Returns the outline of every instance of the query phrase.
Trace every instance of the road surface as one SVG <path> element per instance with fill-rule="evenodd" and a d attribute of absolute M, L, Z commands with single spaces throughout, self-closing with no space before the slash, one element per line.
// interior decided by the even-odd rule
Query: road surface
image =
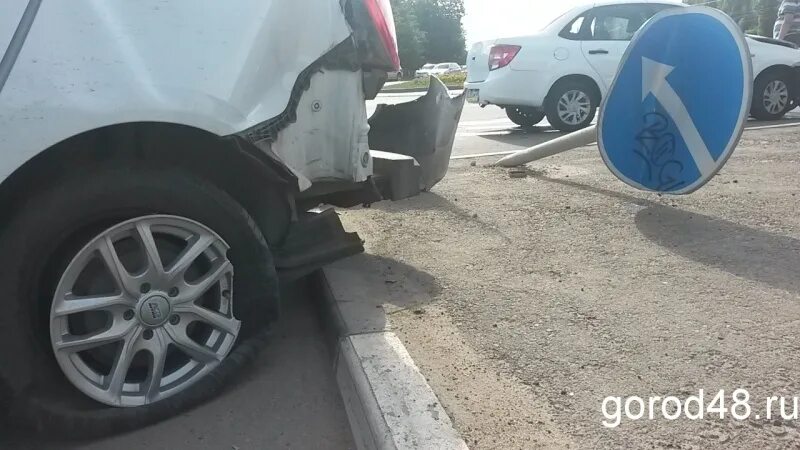
<path fill-rule="evenodd" d="M 349 425 L 332 372 L 332 361 L 318 319 L 317 312 L 308 295 L 299 288 L 285 290 L 282 311 L 282 319 L 275 327 L 271 342 L 253 364 L 244 369 L 236 384 L 206 404 L 171 419 L 135 432 L 88 442 L 59 442 L 46 439 L 46 434 L 34 437 L 22 430 L 16 431 L 0 429 L 0 448 L 24 448 L 101 450 L 108 449 L 143 450 L 200 449 L 274 449 L 281 448 L 338 450 L 355 448 Z"/>
<path fill-rule="evenodd" d="M 522 149 L 539 144 L 563 135 L 550 127 L 546 119 L 536 126 L 528 129 L 516 125 L 508 119 L 503 109 L 495 106 L 489 106 L 482 108 L 475 104 L 466 103 L 462 115 L 457 133 L 452 156 L 469 155 Z M 368 115 L 372 114 L 379 103 L 393 104 L 412 101 L 422 93 L 400 93 L 396 94 L 382 93 L 373 101 L 368 102 Z M 786 119 L 776 122 L 763 122 L 751 121 L 747 127 L 761 126 L 787 123 L 800 122 L 800 110 L 796 110 L 788 114 Z M 459 91 L 451 91 L 451 95 L 457 95 Z"/>

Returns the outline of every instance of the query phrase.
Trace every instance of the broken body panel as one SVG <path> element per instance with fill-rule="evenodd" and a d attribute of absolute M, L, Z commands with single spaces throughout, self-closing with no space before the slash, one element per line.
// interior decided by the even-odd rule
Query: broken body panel
<path fill-rule="evenodd" d="M 374 98 L 395 62 L 384 46 L 393 26 L 391 10 L 370 8 L 370 0 L 237 0 L 236 5 L 207 2 L 200 7 L 192 0 L 121 2 L 43 2 L 39 0 L 7 0 L 0 4 L 0 170 L 0 196 L 25 196 L 23 192 L 2 193 L 15 173 L 49 156 L 59 143 L 100 130 L 135 124 L 155 124 L 195 129 L 224 139 L 237 139 L 262 160 L 272 160 L 290 186 L 292 198 L 302 198 L 302 207 L 348 195 L 349 202 L 330 202 L 346 206 L 397 197 L 376 184 L 377 179 L 418 187 L 406 191 L 405 197 L 429 188 L 444 175 L 462 102 L 445 100 L 435 82 L 429 95 L 409 106 L 389 107 L 375 115 L 371 134 L 364 99 Z M 372 141 L 381 150 L 413 156 L 421 170 L 403 171 L 394 164 L 383 164 L 377 172 L 369 149 Z M 392 25 L 381 32 L 373 21 L 378 13 Z M 293 227 L 304 217 L 300 208 Z M 307 258 L 291 258 L 306 263 L 315 262 Z M 98 148 L 97 152 L 112 152 L 110 148 Z"/>

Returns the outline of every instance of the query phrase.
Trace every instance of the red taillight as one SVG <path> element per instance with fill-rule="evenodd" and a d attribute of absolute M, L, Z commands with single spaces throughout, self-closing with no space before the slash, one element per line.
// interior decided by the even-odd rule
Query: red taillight
<path fill-rule="evenodd" d="M 517 55 L 521 48 L 520 46 L 512 45 L 496 45 L 491 48 L 489 58 L 489 70 L 492 71 L 509 65 Z"/>
<path fill-rule="evenodd" d="M 400 69 L 400 62 L 397 44 L 395 27 L 390 0 L 365 0 L 366 7 L 378 33 L 385 49 L 393 64 L 395 69 Z"/>

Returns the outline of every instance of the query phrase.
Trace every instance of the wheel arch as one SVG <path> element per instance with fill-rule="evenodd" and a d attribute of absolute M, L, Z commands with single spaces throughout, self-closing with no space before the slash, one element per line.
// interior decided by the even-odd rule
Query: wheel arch
<path fill-rule="evenodd" d="M 547 94 L 546 99 L 549 99 L 553 91 L 562 83 L 572 81 L 583 83 L 588 85 L 592 91 L 591 93 L 594 97 L 595 102 L 599 105 L 602 98 L 602 92 L 600 87 L 596 80 L 590 76 L 583 74 L 569 74 L 561 77 L 551 84 L 551 86 Z"/>
<path fill-rule="evenodd" d="M 271 245 L 280 245 L 294 214 L 292 196 L 297 190 L 296 179 L 288 168 L 240 137 L 225 137 L 191 126 L 162 122 L 130 122 L 93 129 L 68 138 L 42 151 L 19 167 L 0 183 L 0 210 L 13 211 L 23 205 L 26 200 L 39 191 L 77 173 L 83 173 L 90 177 L 92 172 L 103 168 L 144 166 L 161 168 L 165 167 L 181 169 L 208 181 L 229 194 L 247 210 Z"/>
<path fill-rule="evenodd" d="M 774 64 L 767 67 L 762 70 L 757 74 L 754 75 L 754 82 L 763 76 L 774 73 L 779 72 L 787 73 L 796 77 L 797 69 L 785 64 Z"/>
<path fill-rule="evenodd" d="M 764 76 L 768 76 L 777 73 L 784 73 L 789 77 L 791 94 L 795 103 L 798 103 L 798 98 L 800 98 L 800 67 L 794 67 L 784 64 L 774 64 L 761 70 L 758 74 L 754 74 L 754 84 L 757 84 Z"/>

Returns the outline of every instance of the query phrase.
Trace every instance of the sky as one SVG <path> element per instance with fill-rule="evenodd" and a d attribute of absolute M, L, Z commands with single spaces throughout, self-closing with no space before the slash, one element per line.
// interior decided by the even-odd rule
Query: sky
<path fill-rule="evenodd" d="M 553 19 L 573 6 L 580 4 L 591 3 L 587 0 L 465 0 L 466 14 L 462 22 L 465 29 L 468 49 L 475 42 L 509 36 L 530 34 L 548 24 Z"/>

